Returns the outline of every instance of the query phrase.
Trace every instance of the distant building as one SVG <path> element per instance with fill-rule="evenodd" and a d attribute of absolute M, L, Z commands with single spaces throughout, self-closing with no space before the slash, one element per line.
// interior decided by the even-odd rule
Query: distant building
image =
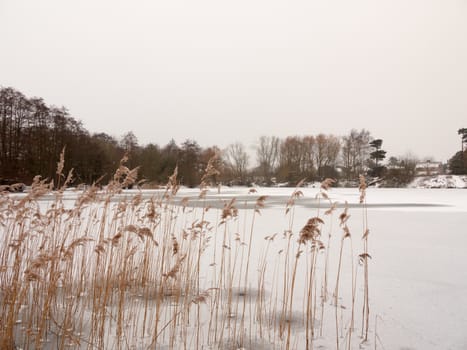
<path fill-rule="evenodd" d="M 415 171 L 417 177 L 418 176 L 425 176 L 438 175 L 442 174 L 443 170 L 443 164 L 440 162 L 430 161 L 427 161 L 423 162 L 417 163 Z"/>

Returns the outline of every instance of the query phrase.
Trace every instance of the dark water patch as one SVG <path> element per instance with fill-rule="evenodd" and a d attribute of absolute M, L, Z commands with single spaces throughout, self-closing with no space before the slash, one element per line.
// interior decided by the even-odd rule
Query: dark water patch
<path fill-rule="evenodd" d="M 240 300 L 246 299 L 246 301 L 251 302 L 257 301 L 258 298 L 263 298 L 269 293 L 265 290 L 261 290 L 261 291 L 255 288 L 233 288 L 230 290 L 225 290 L 224 294 L 226 298 L 231 297 L 233 303 L 234 301 L 235 304 L 236 300 L 242 299 Z"/>
<path fill-rule="evenodd" d="M 287 314 L 283 316 L 279 314 L 277 315 L 276 316 L 276 326 L 280 326 L 281 323 L 287 327 L 290 325 L 292 329 L 301 329 L 305 327 L 305 322 L 304 315 L 303 313 L 295 312 L 290 313 L 292 314 L 287 313 Z"/>

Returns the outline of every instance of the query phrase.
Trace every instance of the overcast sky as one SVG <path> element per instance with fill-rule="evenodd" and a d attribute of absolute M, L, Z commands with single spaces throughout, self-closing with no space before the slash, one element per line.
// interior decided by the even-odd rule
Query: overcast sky
<path fill-rule="evenodd" d="M 325 133 L 345 135 L 353 128 L 367 128 L 375 138 L 382 138 L 389 156 L 398 156 L 410 151 L 420 157 L 431 156 L 444 162 L 460 149 L 459 127 L 467 127 L 467 0 L 281 0 L 212 0 L 160 1 L 76 0 L 0 0 L 0 86 L 13 86 L 29 97 L 43 97 L 47 104 L 64 106 L 92 132 L 106 132 L 117 137 L 132 129 L 141 144 L 153 142 L 163 146 L 173 137 L 178 144 L 190 137 L 204 147 L 216 144 L 223 147 L 238 140 L 250 148 L 261 135 L 285 136 Z"/>

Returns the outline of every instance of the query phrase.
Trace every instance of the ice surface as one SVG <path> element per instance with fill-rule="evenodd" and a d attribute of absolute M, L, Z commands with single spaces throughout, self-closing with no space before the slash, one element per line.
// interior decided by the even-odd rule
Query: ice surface
<path fill-rule="evenodd" d="M 350 297 L 353 256 L 362 252 L 361 238 L 365 229 L 364 222 L 368 220 L 370 261 L 369 270 L 370 311 L 371 320 L 369 342 L 360 345 L 362 294 L 361 275 L 357 284 L 356 319 L 352 348 L 405 349 L 467 349 L 467 343 L 467 190 L 451 189 L 367 189 L 367 211 L 359 203 L 360 194 L 357 189 L 336 188 L 328 192 L 331 201 L 339 204 L 333 218 L 326 217 L 322 237 L 331 234 L 331 250 L 336 251 L 343 235 L 336 219 L 347 203 L 351 217 L 349 224 L 354 255 L 350 254 L 349 240 L 344 241 L 343 267 L 340 284 L 339 305 L 342 309 L 341 333 L 344 338 L 349 326 Z M 256 193 L 251 193 L 245 188 L 222 188 L 219 194 L 215 189 L 209 191 L 204 199 L 198 199 L 199 190 L 182 189 L 173 202 L 189 197 L 189 205 L 196 209 L 205 206 L 221 209 L 225 203 L 235 197 L 242 216 L 246 217 L 245 222 L 249 222 L 257 198 L 263 195 L 268 196 L 262 209 L 255 219 L 252 241 L 251 262 L 248 283 L 254 297 L 258 281 L 259 262 L 265 251 L 265 236 L 279 234 L 268 250 L 265 277 L 266 298 L 271 297 L 275 269 L 285 242 L 284 231 L 290 228 L 295 235 L 292 243 L 296 248 L 296 236 L 308 219 L 317 215 L 322 217 L 329 204 L 325 199 L 317 197 L 319 189 L 313 188 L 300 189 L 303 195 L 296 199 L 293 211 L 293 223 L 285 213 L 286 203 L 294 189 L 288 188 L 256 188 Z M 336 331 L 334 325 L 335 306 L 329 300 L 325 305 L 325 317 L 316 321 L 324 325 L 323 334 L 315 337 L 315 348 L 330 349 L 335 348 Z M 212 269 L 217 269 L 215 258 L 207 251 L 206 259 L 201 263 L 201 288 L 211 288 Z M 306 282 L 303 278 L 298 277 L 295 289 L 294 315 L 300 315 Z M 327 292 L 330 298 L 335 288 L 338 257 L 334 254 L 330 258 L 329 283 Z M 296 327 L 292 328 L 293 338 L 292 348 L 303 349 L 304 330 L 299 325 L 301 316 L 297 316 Z M 139 191 L 126 191 L 112 199 L 115 203 L 135 195 Z M 71 208 L 79 193 L 71 192 L 65 194 L 65 200 Z M 39 202 L 44 209 L 48 208 L 54 196 L 45 196 Z M 259 348 L 269 348 L 270 343 L 250 341 L 249 345 Z M 146 198 L 159 195 L 161 191 L 143 191 L 141 197 Z M 307 265 L 302 263 L 297 270 L 298 276 L 305 276 Z M 238 298 L 247 298 L 239 287 L 232 292 Z M 206 218 L 215 221 L 216 212 L 211 210 Z M 321 276 L 324 272 L 320 266 L 317 271 Z M 221 243 L 220 238 L 213 246 Z M 357 275 L 363 271 L 357 268 Z M 341 339 L 343 349 L 345 339 Z M 253 332 L 259 331 L 255 326 Z M 162 343 L 160 349 L 167 345 Z M 24 195 L 14 195 L 19 198 Z"/>

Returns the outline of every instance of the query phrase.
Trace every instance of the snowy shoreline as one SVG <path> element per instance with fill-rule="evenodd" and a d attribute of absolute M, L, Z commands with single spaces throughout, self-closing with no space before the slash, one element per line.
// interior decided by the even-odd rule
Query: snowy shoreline
<path fill-rule="evenodd" d="M 467 175 L 437 175 L 435 176 L 424 176 L 415 178 L 413 182 L 408 185 L 408 188 L 419 188 L 436 189 L 440 188 L 459 189 L 467 189 Z"/>

